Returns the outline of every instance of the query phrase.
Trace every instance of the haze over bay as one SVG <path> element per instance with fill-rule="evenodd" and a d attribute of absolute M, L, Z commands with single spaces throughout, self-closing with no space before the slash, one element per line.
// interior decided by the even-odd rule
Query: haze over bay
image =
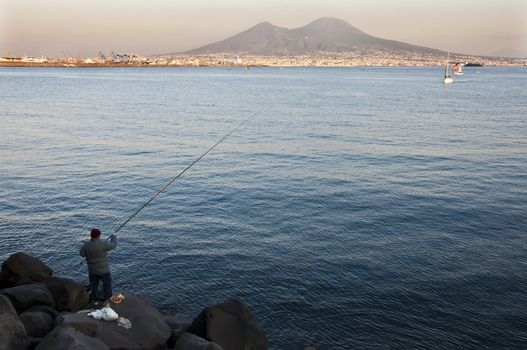
<path fill-rule="evenodd" d="M 131 52 L 146 55 L 185 51 L 227 38 L 261 22 L 268 21 L 280 27 L 298 28 L 320 17 L 338 17 L 369 34 L 374 36 L 442 50 L 469 54 L 526 57 L 527 53 L 526 2 L 518 0 L 492 1 L 479 2 L 470 0 L 458 1 L 451 0 L 428 2 L 414 0 L 392 1 L 361 1 L 347 2 L 332 0 L 322 2 L 293 0 L 282 2 L 271 1 L 249 2 L 230 0 L 221 2 L 205 1 L 198 2 L 182 1 L 175 3 L 167 1 L 129 1 L 124 5 L 120 3 L 109 3 L 101 0 L 74 2 L 60 0 L 49 2 L 4 0 L 0 5 L 0 55 L 43 55 L 51 57 L 62 57 L 66 56 L 87 57 L 95 55 L 100 51 Z"/>

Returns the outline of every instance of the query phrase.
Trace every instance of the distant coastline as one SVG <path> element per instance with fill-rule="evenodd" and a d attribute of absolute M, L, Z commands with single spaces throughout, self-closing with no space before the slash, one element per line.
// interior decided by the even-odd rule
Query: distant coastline
<path fill-rule="evenodd" d="M 247 69 L 261 67 L 443 67 L 445 63 L 445 58 L 439 58 L 431 61 L 421 60 L 389 60 L 364 58 L 357 62 L 352 61 L 342 62 L 342 60 L 326 59 L 306 59 L 306 57 L 281 57 L 277 58 L 269 57 L 262 57 L 249 60 L 245 60 L 240 64 L 232 63 L 228 61 L 220 60 L 214 56 L 204 56 L 196 58 L 187 58 L 182 62 L 172 63 L 165 58 L 158 58 L 148 62 L 139 63 L 133 62 L 119 62 L 87 63 L 82 60 L 68 62 L 57 60 L 52 60 L 43 62 L 0 61 L 0 67 L 72 67 L 95 68 L 114 68 L 118 67 L 125 68 L 136 68 L 171 67 L 175 68 L 196 67 L 215 67 Z M 520 67 L 527 66 L 527 59 L 511 58 L 482 58 L 472 61 L 452 58 L 448 61 L 452 64 L 458 63 L 462 66 L 467 67 Z"/>
<path fill-rule="evenodd" d="M 406 55 L 393 53 L 374 55 L 361 55 L 354 53 L 333 53 L 287 56 L 251 55 L 237 55 L 226 53 L 222 54 L 188 55 L 144 56 L 132 61 L 126 61 L 113 59 L 97 60 L 86 58 L 47 59 L 43 61 L 26 60 L 22 58 L 4 57 L 0 59 L 0 67 L 92 67 L 97 68 L 124 67 L 215 67 L 238 68 L 271 67 L 439 67 L 444 65 L 446 58 L 439 55 Z M 500 57 L 489 57 L 458 55 L 450 55 L 450 62 L 468 66 L 512 67 L 525 65 L 527 59 L 515 59 Z"/>

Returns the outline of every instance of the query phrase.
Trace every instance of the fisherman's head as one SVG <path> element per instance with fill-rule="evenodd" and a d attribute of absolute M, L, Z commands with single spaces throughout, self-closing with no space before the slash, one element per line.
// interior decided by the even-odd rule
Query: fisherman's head
<path fill-rule="evenodd" d="M 91 230 L 91 237 L 92 239 L 96 239 L 100 238 L 101 233 L 102 232 L 98 229 L 95 228 Z"/>

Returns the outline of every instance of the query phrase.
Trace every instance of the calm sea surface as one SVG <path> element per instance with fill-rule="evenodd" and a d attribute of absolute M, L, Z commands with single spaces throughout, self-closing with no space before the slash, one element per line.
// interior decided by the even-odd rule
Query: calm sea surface
<path fill-rule="evenodd" d="M 400 349 L 527 348 L 527 68 L 485 68 L 470 68 L 449 87 L 442 84 L 443 68 L 336 68 L 227 70 L 215 68 L 84 69 L 80 68 L 0 68 L 0 261 L 20 250 L 41 258 L 59 274 L 87 283 L 86 265 L 79 267 L 78 249 L 92 227 L 100 227 L 106 237 L 167 182 L 243 120 L 249 121 L 187 172 L 119 232 L 119 247 L 110 254 L 115 291 L 149 297 L 153 304 L 192 318 L 206 305 L 237 297 L 247 302 L 268 335 L 271 349 L 301 349 L 308 344 L 320 349 Z"/>

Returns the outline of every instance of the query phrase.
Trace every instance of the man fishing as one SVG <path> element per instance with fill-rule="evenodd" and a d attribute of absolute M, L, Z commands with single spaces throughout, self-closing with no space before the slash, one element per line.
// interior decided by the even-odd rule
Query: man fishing
<path fill-rule="evenodd" d="M 86 258 L 89 274 L 89 279 L 91 291 L 91 302 L 95 305 L 97 305 L 99 301 L 99 281 L 102 281 L 104 292 L 104 300 L 106 300 L 112 296 L 111 274 L 110 273 L 107 252 L 114 249 L 117 245 L 117 239 L 115 233 L 110 236 L 110 242 L 105 241 L 100 239 L 101 233 L 99 229 L 94 228 L 90 231 L 91 239 L 83 244 L 80 250 L 80 255 Z"/>
<path fill-rule="evenodd" d="M 219 144 L 242 126 L 248 119 L 246 119 L 238 125 L 195 160 L 182 171 L 168 182 L 165 186 L 158 191 L 146 202 L 142 205 L 125 221 L 118 227 L 110 237 L 110 242 L 100 240 L 101 231 L 97 229 L 91 229 L 91 241 L 85 242 L 80 251 L 80 255 L 86 258 L 88 266 L 91 291 L 91 300 L 94 305 L 98 305 L 98 289 L 99 281 L 102 280 L 103 284 L 105 300 L 112 296 L 111 278 L 107 256 L 107 252 L 115 248 L 117 244 L 116 233 L 120 230 L 157 197 L 161 193 L 195 164 L 203 158 Z"/>

